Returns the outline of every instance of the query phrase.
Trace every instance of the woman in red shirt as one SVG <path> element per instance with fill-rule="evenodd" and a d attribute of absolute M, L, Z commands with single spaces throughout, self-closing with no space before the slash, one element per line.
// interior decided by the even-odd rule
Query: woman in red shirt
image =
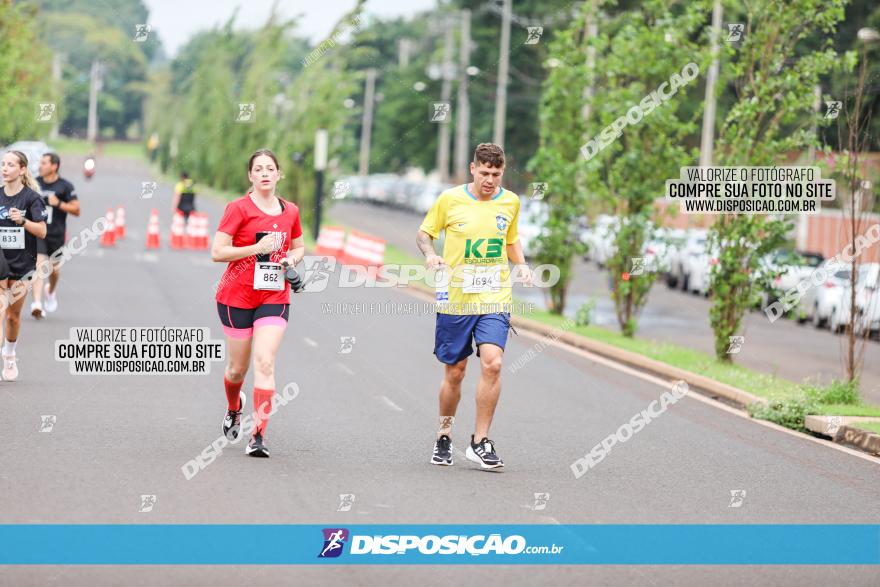
<path fill-rule="evenodd" d="M 246 455 L 268 458 L 269 452 L 264 443 L 275 387 L 274 367 L 275 359 L 288 319 L 290 303 L 290 284 L 298 292 L 302 287 L 302 280 L 291 270 L 289 284 L 284 272 L 301 261 L 305 251 L 298 207 L 290 202 L 285 202 L 275 195 L 276 184 L 282 177 L 276 156 L 270 150 L 257 150 L 249 159 L 248 175 L 253 187 L 246 195 L 228 204 L 212 244 L 212 260 L 229 264 L 220 281 L 216 295 L 218 313 L 226 334 L 228 361 L 224 376 L 228 408 L 222 426 L 224 434 L 233 441 L 239 435 L 240 417 L 247 395 L 240 390 L 253 354 L 255 425 L 253 435 L 246 449 Z"/>

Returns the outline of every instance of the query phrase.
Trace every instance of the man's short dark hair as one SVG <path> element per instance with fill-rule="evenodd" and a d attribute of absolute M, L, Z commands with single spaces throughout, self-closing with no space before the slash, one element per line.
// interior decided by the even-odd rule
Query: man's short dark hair
<path fill-rule="evenodd" d="M 473 160 L 476 165 L 485 164 L 499 168 L 503 167 L 505 163 L 505 157 L 503 149 L 500 146 L 493 143 L 481 143 L 476 147 Z"/>
<path fill-rule="evenodd" d="M 54 152 L 48 152 L 43 154 L 43 157 L 48 157 L 51 164 L 56 166 L 56 167 L 60 168 L 60 158 L 58 154 Z"/>
<path fill-rule="evenodd" d="M 189 179 L 189 175 L 187 171 L 182 171 L 180 175 L 182 179 Z"/>

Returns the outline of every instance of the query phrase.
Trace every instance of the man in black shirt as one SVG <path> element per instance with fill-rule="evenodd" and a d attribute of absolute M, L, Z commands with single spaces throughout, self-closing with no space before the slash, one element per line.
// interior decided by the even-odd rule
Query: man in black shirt
<path fill-rule="evenodd" d="M 49 262 L 48 258 L 66 243 L 66 219 L 68 214 L 80 216 L 80 205 L 74 186 L 64 178 L 59 177 L 60 158 L 56 153 L 51 152 L 42 156 L 40 163 L 40 175 L 38 179 L 41 189 L 41 193 L 47 212 L 47 234 L 45 239 L 37 239 L 37 265 Z M 60 274 L 60 267 L 54 263 L 45 292 L 45 311 L 54 312 L 57 308 L 56 290 Z M 38 319 L 44 317 L 43 294 L 43 279 L 40 275 L 42 271 L 36 271 L 33 283 L 34 300 L 31 306 L 31 314 Z"/>

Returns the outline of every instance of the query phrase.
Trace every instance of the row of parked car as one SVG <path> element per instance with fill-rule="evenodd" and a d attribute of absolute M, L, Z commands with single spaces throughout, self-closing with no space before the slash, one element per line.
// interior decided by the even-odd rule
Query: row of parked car
<path fill-rule="evenodd" d="M 880 263 L 861 263 L 855 287 L 851 280 L 852 266 L 840 265 L 822 281 L 822 272 L 813 273 L 826 261 L 819 253 L 781 250 L 763 257 L 760 273 L 770 276 L 773 285 L 761 294 L 761 308 L 775 301 L 804 280 L 809 280 L 810 285 L 801 296 L 797 307 L 791 310 L 799 322 L 810 322 L 817 328 L 829 327 L 835 333 L 842 331 L 850 320 L 850 301 L 855 289 L 857 315 L 853 325 L 858 333 L 880 336 Z M 708 231 L 704 229 L 679 229 L 653 228 L 642 252 L 645 270 L 661 273 L 668 288 L 708 296 L 711 268 L 718 263 L 718 250 L 708 244 Z M 587 241 L 589 245 L 588 257 L 602 269 L 615 252 L 613 239 L 619 227 L 619 217 L 600 215 L 588 232 Z"/>
<path fill-rule="evenodd" d="M 395 174 L 374 174 L 365 176 L 351 176 L 340 178 L 334 185 L 333 198 L 338 199 L 342 198 L 369 202 L 380 205 L 385 205 L 413 211 L 422 214 L 426 213 L 441 192 L 453 186 L 436 182 L 410 180 Z"/>
<path fill-rule="evenodd" d="M 411 211 L 420 214 L 425 214 L 440 194 L 454 185 L 422 180 L 414 180 L 393 174 L 375 174 L 364 176 L 353 176 L 343 177 L 334 183 L 332 197 L 336 199 L 345 199 L 354 200 Z M 534 255 L 535 239 L 543 232 L 548 216 L 546 204 L 540 200 L 532 200 L 522 197 L 518 229 L 524 253 L 528 258 Z"/>

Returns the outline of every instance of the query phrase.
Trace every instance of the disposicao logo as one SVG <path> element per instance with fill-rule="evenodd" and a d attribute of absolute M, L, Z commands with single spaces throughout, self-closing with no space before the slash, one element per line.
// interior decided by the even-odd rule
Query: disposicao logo
<path fill-rule="evenodd" d="M 348 541 L 349 535 L 349 531 L 344 528 L 331 528 L 322 530 L 324 538 L 323 547 L 317 558 L 334 558 L 338 557 L 342 554 L 344 545 Z"/>

